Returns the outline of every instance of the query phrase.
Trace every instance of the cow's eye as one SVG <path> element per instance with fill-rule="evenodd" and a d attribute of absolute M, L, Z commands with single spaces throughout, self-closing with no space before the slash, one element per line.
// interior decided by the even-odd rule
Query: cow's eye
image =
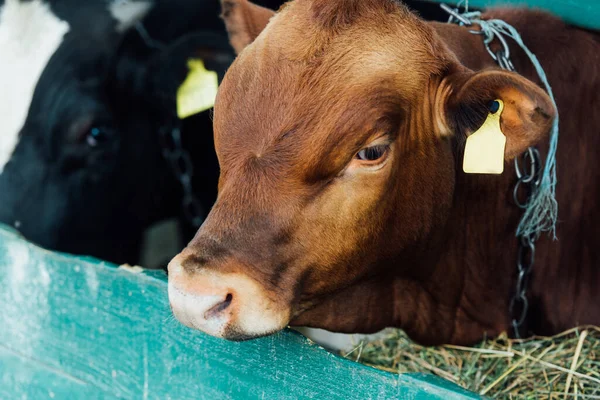
<path fill-rule="evenodd" d="M 91 147 L 96 147 L 101 144 L 105 142 L 108 138 L 108 133 L 107 129 L 100 127 L 91 127 L 87 133 L 86 140 L 87 144 Z"/>
<path fill-rule="evenodd" d="M 389 145 L 377 145 L 375 146 L 367 147 L 363 149 L 357 153 L 356 158 L 362 161 L 371 161 L 369 162 L 377 161 L 383 158 L 387 153 L 389 149 Z"/>

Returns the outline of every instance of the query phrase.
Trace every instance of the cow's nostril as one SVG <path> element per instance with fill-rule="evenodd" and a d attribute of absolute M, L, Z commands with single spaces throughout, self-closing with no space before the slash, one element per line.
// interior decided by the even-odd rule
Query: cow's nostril
<path fill-rule="evenodd" d="M 233 296 L 231 293 L 228 293 L 224 301 L 214 306 L 205 313 L 204 318 L 207 320 L 216 317 L 222 312 L 228 308 L 232 302 Z"/>

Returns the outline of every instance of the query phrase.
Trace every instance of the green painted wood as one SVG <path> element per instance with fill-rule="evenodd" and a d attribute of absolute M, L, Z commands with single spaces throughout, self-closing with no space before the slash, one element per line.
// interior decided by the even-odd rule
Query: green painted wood
<path fill-rule="evenodd" d="M 114 398 L 137 399 L 293 399 L 301 398 L 334 399 L 474 399 L 479 397 L 437 377 L 417 374 L 395 375 L 357 364 L 327 352 L 293 331 L 286 331 L 268 338 L 240 343 L 234 343 L 210 337 L 185 327 L 175 321 L 169 311 L 165 275 L 157 272 L 136 273 L 94 259 L 73 257 L 43 250 L 21 239 L 13 230 L 0 226 L 0 399 L 95 399 Z"/>
<path fill-rule="evenodd" d="M 468 0 L 470 7 L 483 8 L 494 6 L 503 6 L 510 5 L 544 9 L 560 17 L 568 23 L 590 29 L 600 29 L 600 0 Z M 460 1 L 456 0 L 427 0 L 435 2 L 451 4 L 455 5 Z"/>

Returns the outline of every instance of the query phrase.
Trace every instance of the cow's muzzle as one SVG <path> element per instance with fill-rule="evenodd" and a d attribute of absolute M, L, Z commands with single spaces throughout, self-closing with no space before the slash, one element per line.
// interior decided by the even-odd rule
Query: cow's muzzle
<path fill-rule="evenodd" d="M 208 268 L 192 269 L 182 267 L 186 258 L 185 251 L 170 262 L 169 267 L 169 280 L 168 289 L 169 299 L 174 316 L 182 323 L 188 327 L 202 331 L 213 336 L 230 340 L 245 340 L 271 334 L 282 329 L 288 324 L 290 317 L 289 309 L 269 297 L 262 285 L 241 273 L 223 273 Z"/>

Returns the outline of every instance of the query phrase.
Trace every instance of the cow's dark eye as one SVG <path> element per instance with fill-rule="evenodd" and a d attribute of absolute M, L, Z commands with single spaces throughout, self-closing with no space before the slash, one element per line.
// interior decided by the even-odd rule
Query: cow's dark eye
<path fill-rule="evenodd" d="M 100 127 L 93 127 L 89 129 L 87 134 L 86 139 L 87 144 L 91 147 L 95 147 L 105 142 L 108 138 L 108 133 L 107 129 Z"/>
<path fill-rule="evenodd" d="M 363 161 L 376 161 L 384 157 L 389 149 L 389 145 L 377 145 L 369 147 L 363 149 L 357 153 L 356 158 Z"/>

